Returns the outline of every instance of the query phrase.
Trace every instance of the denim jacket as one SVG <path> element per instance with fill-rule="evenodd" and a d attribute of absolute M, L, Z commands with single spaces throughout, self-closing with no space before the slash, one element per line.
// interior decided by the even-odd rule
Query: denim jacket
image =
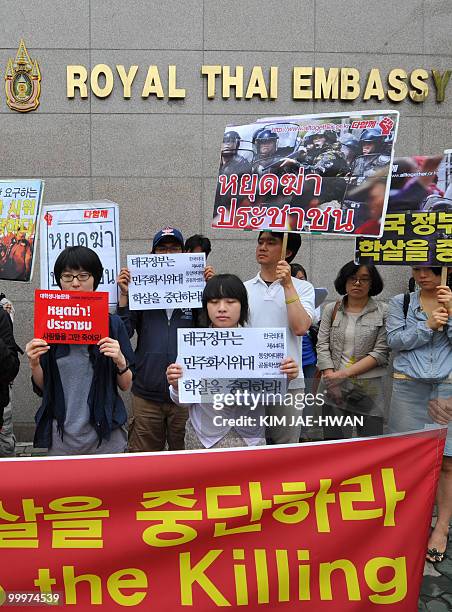
<path fill-rule="evenodd" d="M 421 307 L 419 297 L 419 290 L 411 294 L 406 320 L 403 311 L 403 294 L 398 295 L 391 299 L 387 321 L 388 343 L 394 354 L 394 370 L 411 377 L 418 379 L 432 379 L 441 380 L 447 378 L 452 371 L 452 317 L 449 317 L 448 322 L 444 327 L 443 331 L 434 331 L 427 326 L 427 316 Z"/>

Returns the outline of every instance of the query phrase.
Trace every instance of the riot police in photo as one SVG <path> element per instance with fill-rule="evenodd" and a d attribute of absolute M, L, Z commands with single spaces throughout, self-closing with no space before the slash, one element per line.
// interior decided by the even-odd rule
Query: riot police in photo
<path fill-rule="evenodd" d="M 349 167 L 341 152 L 336 132 L 333 130 L 322 129 L 322 130 L 308 132 L 303 139 L 303 144 L 304 148 L 303 155 L 299 158 L 302 164 L 311 171 L 324 176 L 343 176 L 349 173 Z"/>
<path fill-rule="evenodd" d="M 340 146 L 340 150 L 342 155 L 348 164 L 351 169 L 356 158 L 360 153 L 360 143 L 357 137 L 350 133 L 346 133 L 341 136 L 339 140 Z"/>
<path fill-rule="evenodd" d="M 251 173 L 251 164 L 242 153 L 246 154 L 247 149 L 241 150 L 242 139 L 237 131 L 233 130 L 229 130 L 224 133 L 221 151 L 219 174 L 230 176 L 234 174 L 240 176 Z M 215 215 L 219 206 L 223 206 L 229 209 L 232 195 L 228 192 L 225 196 L 220 194 L 220 186 L 217 182 L 215 202 Z M 249 156 L 251 154 L 248 149 Z"/>
<path fill-rule="evenodd" d="M 249 161 L 244 156 L 239 153 L 241 141 L 240 135 L 235 130 L 231 130 L 224 133 L 221 150 L 220 173 L 230 175 L 234 174 L 241 175 L 249 172 L 251 167 Z"/>
<path fill-rule="evenodd" d="M 375 128 L 364 129 L 359 138 L 360 148 L 359 156 L 355 160 L 352 169 L 352 176 L 366 177 L 371 176 L 389 166 L 391 156 L 387 154 L 385 141 L 386 137 L 379 126 Z"/>
<path fill-rule="evenodd" d="M 295 159 L 289 156 L 294 152 L 287 153 L 286 147 L 283 155 L 278 150 L 279 136 L 269 127 L 266 126 L 259 129 L 254 133 L 252 141 L 254 152 L 254 158 L 252 166 L 252 170 L 253 174 L 258 174 L 259 176 L 270 173 L 281 175 L 287 173 L 298 173 L 300 163 Z"/>

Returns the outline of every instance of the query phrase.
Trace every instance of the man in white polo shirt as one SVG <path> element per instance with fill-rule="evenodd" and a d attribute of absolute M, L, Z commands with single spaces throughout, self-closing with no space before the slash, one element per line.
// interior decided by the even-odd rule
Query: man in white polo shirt
<path fill-rule="evenodd" d="M 302 362 L 301 336 L 307 332 L 311 324 L 315 308 L 315 294 L 313 286 L 308 281 L 296 279 L 291 276 L 290 262 L 294 259 L 301 245 L 300 234 L 289 233 L 285 260 L 281 260 L 283 232 L 262 231 L 259 235 L 256 251 L 256 259 L 261 268 L 256 277 L 245 282 L 248 294 L 250 314 L 249 324 L 253 327 L 285 327 L 287 339 L 287 355 L 294 358 L 298 363 L 300 371 L 298 378 L 290 382 L 288 393 L 292 394 L 303 393 L 304 385 Z M 265 408 L 267 415 L 286 415 L 286 425 L 271 426 L 267 428 L 267 435 L 277 444 L 295 443 L 299 441 L 301 425 L 295 426 L 290 424 L 293 416 L 298 417 L 303 413 L 295 408 L 295 401 L 290 406 L 286 400 L 286 405 L 276 405 Z"/>

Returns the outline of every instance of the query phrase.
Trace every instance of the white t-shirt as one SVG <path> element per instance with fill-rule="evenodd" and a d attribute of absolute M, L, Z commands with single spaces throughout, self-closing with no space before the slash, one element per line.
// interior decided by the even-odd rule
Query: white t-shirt
<path fill-rule="evenodd" d="M 212 404 L 190 404 L 188 407 L 190 421 L 199 439 L 205 448 L 210 448 L 215 444 L 224 438 L 233 427 L 222 419 L 232 419 L 232 422 L 239 422 L 238 419 L 241 415 L 251 418 L 242 425 L 235 425 L 234 428 L 238 435 L 243 438 L 247 446 L 265 445 L 265 427 L 262 420 L 265 415 L 265 410 L 263 406 L 259 404 L 253 412 L 248 408 L 241 406 L 224 406 L 222 410 L 218 411 L 214 409 Z M 169 386 L 170 396 L 174 403 L 181 405 L 177 391 L 171 386 Z M 221 418 L 216 425 L 214 420 L 215 416 Z"/>
<path fill-rule="evenodd" d="M 279 280 L 268 286 L 258 273 L 256 277 L 244 283 L 248 293 L 250 316 L 248 324 L 252 327 L 261 328 L 276 327 L 285 327 L 287 336 L 287 356 L 292 357 L 299 365 L 299 377 L 288 384 L 290 389 L 304 388 L 304 380 L 302 368 L 302 356 L 301 337 L 296 336 L 289 327 L 284 290 Z M 313 319 L 315 310 L 315 293 L 314 288 L 308 281 L 292 278 L 294 286 L 300 298 L 301 303 L 309 316 Z"/>

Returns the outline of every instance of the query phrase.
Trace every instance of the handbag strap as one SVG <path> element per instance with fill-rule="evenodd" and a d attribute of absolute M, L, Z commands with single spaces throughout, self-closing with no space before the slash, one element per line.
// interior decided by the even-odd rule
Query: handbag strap
<path fill-rule="evenodd" d="M 331 320 L 331 324 L 333 323 L 336 317 L 338 311 L 341 304 L 341 301 L 339 300 L 337 301 L 336 301 L 332 314 Z"/>

